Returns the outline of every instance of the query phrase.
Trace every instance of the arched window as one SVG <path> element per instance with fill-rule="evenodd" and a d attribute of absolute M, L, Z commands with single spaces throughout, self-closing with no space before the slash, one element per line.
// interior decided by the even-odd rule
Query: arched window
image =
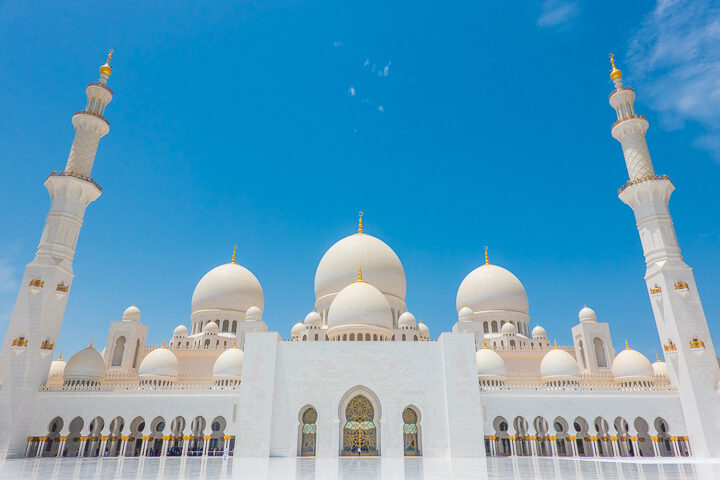
<path fill-rule="evenodd" d="M 237 321 L 233 321 L 232 324 L 232 333 L 236 333 L 237 331 Z"/>
<path fill-rule="evenodd" d="M 406 335 L 404 332 L 402 335 L 402 341 L 405 341 L 406 339 Z"/>
<path fill-rule="evenodd" d="M 483 323 L 483 332 L 485 333 L 489 333 L 489 329 L 488 322 L 486 321 L 484 322 Z"/>
<path fill-rule="evenodd" d="M 403 427 L 404 451 L 404 456 L 415 456 L 419 455 L 418 428 L 417 424 L 418 418 L 417 413 L 412 408 L 408 407 L 404 409 L 402 416 L 404 424 Z"/>
<path fill-rule="evenodd" d="M 583 368 L 587 368 L 586 360 L 582 340 L 579 339 L 578 342 L 579 351 L 582 362 Z"/>
<path fill-rule="evenodd" d="M 126 340 L 125 336 L 119 336 L 116 341 L 114 348 L 111 366 L 121 366 Z"/>
<path fill-rule="evenodd" d="M 374 421 L 374 408 L 369 399 L 362 395 L 357 395 L 350 400 L 345 410 L 346 422 L 343 429 L 343 444 L 342 455 L 377 455 L 377 431 Z"/>
<path fill-rule="evenodd" d="M 498 332 L 498 328 L 497 321 L 493 320 L 491 324 L 491 330 L 493 333 L 497 333 Z"/>
<path fill-rule="evenodd" d="M 315 456 L 316 446 L 316 437 L 317 427 L 316 423 L 317 419 L 317 411 L 312 407 L 308 407 L 302 415 L 301 437 L 300 456 Z"/>
<path fill-rule="evenodd" d="M 223 321 L 222 328 L 222 332 L 228 332 L 230 327 L 229 319 L 228 321 L 227 319 Z"/>
<path fill-rule="evenodd" d="M 132 367 L 133 369 L 137 368 L 139 354 L 140 348 L 140 340 L 138 339 L 136 343 L 136 347 L 135 349 Z"/>
<path fill-rule="evenodd" d="M 314 340 L 317 341 L 319 340 L 319 334 L 316 333 L 314 336 Z"/>
<path fill-rule="evenodd" d="M 598 367 L 607 367 L 607 363 L 604 345 L 603 341 L 599 337 L 595 337 L 593 341 L 595 353 L 596 358 Z"/>

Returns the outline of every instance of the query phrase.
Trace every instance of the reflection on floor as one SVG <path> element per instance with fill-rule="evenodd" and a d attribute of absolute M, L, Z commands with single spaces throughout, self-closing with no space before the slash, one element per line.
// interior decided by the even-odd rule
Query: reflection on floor
<path fill-rule="evenodd" d="M 424 479 L 539 479 L 543 480 L 566 479 L 707 479 L 720 478 L 720 458 L 716 461 L 649 461 L 588 460 L 549 458 L 488 458 L 486 463 L 481 459 L 442 459 L 417 457 L 405 459 L 365 458 L 324 459 L 302 458 L 120 458 L 89 459 L 85 458 L 37 458 L 0 461 L 0 479 L 19 478 L 26 480 L 110 478 L 171 478 L 216 479 L 221 478 L 266 479 L 331 479 L 338 478 L 346 480 L 389 479 L 419 480 Z"/>

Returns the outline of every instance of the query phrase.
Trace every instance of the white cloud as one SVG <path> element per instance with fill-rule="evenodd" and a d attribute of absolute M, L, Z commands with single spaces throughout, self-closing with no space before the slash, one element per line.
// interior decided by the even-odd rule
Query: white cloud
<path fill-rule="evenodd" d="M 354 96 L 356 95 L 356 91 L 354 87 L 352 86 L 350 86 L 348 90 L 348 94 L 349 92 L 350 96 Z"/>
<path fill-rule="evenodd" d="M 334 47 L 337 48 L 342 46 L 342 41 L 334 41 L 333 44 Z"/>
<path fill-rule="evenodd" d="M 695 122 L 711 133 L 705 134 L 696 139 L 694 144 L 711 152 L 720 161 L 720 106 L 720 10 L 718 2 L 699 2 L 691 0 L 658 0 L 652 12 L 648 14 L 630 42 L 625 80 L 632 78 L 643 89 L 636 92 L 655 109 L 661 113 L 661 122 L 664 127 L 670 129 L 683 127 L 687 121 Z"/>
<path fill-rule="evenodd" d="M 378 107 L 378 111 L 380 112 L 384 112 L 385 110 L 383 105 L 379 105 Z"/>
<path fill-rule="evenodd" d="M 384 68 L 380 71 L 378 75 L 382 77 L 386 77 L 389 75 L 389 71 L 391 63 L 392 62 L 388 62 Z"/>
<path fill-rule="evenodd" d="M 545 0 L 541 8 L 541 13 L 537 21 L 537 25 L 543 27 L 554 27 L 567 22 L 579 12 L 578 4 L 576 1 L 560 0 Z"/>
<path fill-rule="evenodd" d="M 364 61 L 363 66 L 367 67 L 368 66 L 370 65 L 370 61 L 369 58 L 366 58 L 365 63 Z"/>

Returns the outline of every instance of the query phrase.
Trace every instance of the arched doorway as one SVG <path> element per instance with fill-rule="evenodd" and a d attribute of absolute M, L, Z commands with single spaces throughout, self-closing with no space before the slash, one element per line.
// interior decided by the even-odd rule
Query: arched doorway
<path fill-rule="evenodd" d="M 315 456 L 316 452 L 317 414 L 316 410 L 311 405 L 302 413 L 301 422 L 302 420 L 301 431 L 300 456 Z"/>
<path fill-rule="evenodd" d="M 377 444 L 377 429 L 374 421 L 375 413 L 373 405 L 368 398 L 363 395 L 356 395 L 349 401 L 345 410 L 345 423 L 343 429 L 343 444 L 342 455 L 378 455 Z"/>
<path fill-rule="evenodd" d="M 404 453 L 405 456 L 416 456 L 420 455 L 418 423 L 418 416 L 414 409 L 410 407 L 404 409 L 402 416 L 404 424 L 403 427 Z"/>

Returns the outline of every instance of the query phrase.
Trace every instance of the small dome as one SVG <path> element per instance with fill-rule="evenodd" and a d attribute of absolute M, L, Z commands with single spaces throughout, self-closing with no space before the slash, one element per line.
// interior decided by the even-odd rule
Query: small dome
<path fill-rule="evenodd" d="M 490 264 L 486 264 L 477 268 L 467 275 L 459 287 L 456 299 L 456 306 L 459 311 L 464 305 L 476 312 L 493 311 L 508 311 L 521 313 L 527 315 L 529 310 L 527 294 L 520 280 L 509 271 L 504 268 Z"/>
<path fill-rule="evenodd" d="M 62 360 L 61 356 L 56 360 L 52 361 L 50 367 L 49 371 L 48 378 L 62 378 L 66 367 L 66 362 Z"/>
<path fill-rule="evenodd" d="M 389 303 L 383 294 L 375 287 L 369 283 L 360 280 L 354 282 L 343 288 L 333 301 L 328 312 L 328 327 L 333 328 L 343 326 L 372 326 L 393 329 L 393 318 Z"/>
<path fill-rule="evenodd" d="M 232 347 L 223 352 L 216 360 L 213 369 L 213 378 L 215 381 L 220 380 L 240 380 L 242 373 L 242 369 L 244 353 L 240 348 Z"/>
<path fill-rule="evenodd" d="M 248 321 L 260 321 L 262 317 L 262 312 L 260 308 L 254 305 L 253 305 L 246 311 L 245 318 Z"/>
<path fill-rule="evenodd" d="M 202 332 L 204 334 L 216 334 L 219 332 L 219 328 L 217 324 L 215 322 L 211 321 L 210 321 L 203 327 Z"/>
<path fill-rule="evenodd" d="M 304 320 L 304 324 L 309 327 L 313 327 L 320 328 L 322 325 L 322 318 L 318 312 L 312 311 L 306 315 Z"/>
<path fill-rule="evenodd" d="M 612 364 L 612 372 L 617 382 L 636 381 L 650 381 L 654 375 L 654 370 L 648 359 L 640 353 L 628 347 L 618 354 L 615 358 Z"/>
<path fill-rule="evenodd" d="M 532 333 L 532 338 L 539 338 L 537 339 L 547 338 L 546 330 L 541 326 L 539 324 L 533 328 Z"/>
<path fill-rule="evenodd" d="M 183 324 L 179 324 L 174 330 L 173 336 L 176 337 L 187 337 L 188 335 L 188 329 Z"/>
<path fill-rule="evenodd" d="M 248 310 L 252 305 L 257 305 L 262 309 L 264 305 L 264 298 L 262 288 L 256 277 L 247 269 L 240 265 L 233 263 L 228 263 L 214 268 L 202 277 L 195 288 L 192 298 L 192 313 L 207 310 L 229 310 L 242 312 Z"/>
<path fill-rule="evenodd" d="M 103 358 L 100 353 L 90 346 L 78 352 L 71 357 L 67 363 L 64 370 L 64 380 L 80 380 L 101 381 L 105 374 L 105 363 Z"/>
<path fill-rule="evenodd" d="M 300 322 L 298 322 L 292 327 L 291 331 L 291 335 L 292 337 L 299 336 L 306 328 L 307 327 Z"/>
<path fill-rule="evenodd" d="M 132 305 L 125 310 L 122 317 L 122 321 L 139 321 L 141 317 L 141 313 L 138 307 Z"/>
<path fill-rule="evenodd" d="M 585 306 L 580 310 L 579 315 L 579 321 L 582 323 L 596 322 L 597 318 L 596 313 L 590 308 Z"/>
<path fill-rule="evenodd" d="M 652 368 L 655 376 L 664 378 L 669 379 L 669 373 L 667 363 L 658 359 L 656 362 L 652 363 Z"/>
<path fill-rule="evenodd" d="M 491 349 L 487 348 L 483 348 L 476 353 L 476 361 L 479 377 L 489 379 L 503 378 L 506 374 L 506 370 L 504 361 L 498 353 Z"/>
<path fill-rule="evenodd" d="M 405 328 L 412 329 L 417 327 L 417 322 L 415 316 L 411 313 L 406 311 L 399 316 L 398 323 L 398 328 Z"/>
<path fill-rule="evenodd" d="M 507 322 L 502 326 L 501 330 L 501 334 L 504 335 L 516 335 L 517 333 L 517 329 L 513 323 L 509 322 Z"/>
<path fill-rule="evenodd" d="M 173 381 L 177 380 L 179 372 L 179 363 L 174 353 L 163 346 L 157 348 L 144 357 L 138 369 L 138 375 L 141 380 L 152 379 L 166 380 Z"/>
<path fill-rule="evenodd" d="M 429 339 L 429 328 L 422 322 L 418 322 L 418 326 L 417 326 L 420 337 L 424 339 Z"/>
<path fill-rule="evenodd" d="M 362 233 L 357 233 L 344 238 L 335 243 L 323 256 L 318 266 L 315 277 L 315 291 L 316 299 L 339 292 L 357 279 L 358 268 L 362 268 L 365 276 L 365 280 L 374 286 L 384 294 L 404 300 L 406 292 L 406 280 L 404 270 L 399 258 L 389 246 L 374 236 Z"/>
<path fill-rule="evenodd" d="M 472 319 L 473 313 L 472 309 L 466 306 L 463 306 L 458 313 L 458 316 L 459 320 L 464 321 L 469 321 Z"/>
<path fill-rule="evenodd" d="M 557 348 L 554 348 L 545 354 L 540 364 L 541 377 L 545 380 L 576 380 L 580 373 L 576 359 L 572 355 L 565 351 Z"/>

